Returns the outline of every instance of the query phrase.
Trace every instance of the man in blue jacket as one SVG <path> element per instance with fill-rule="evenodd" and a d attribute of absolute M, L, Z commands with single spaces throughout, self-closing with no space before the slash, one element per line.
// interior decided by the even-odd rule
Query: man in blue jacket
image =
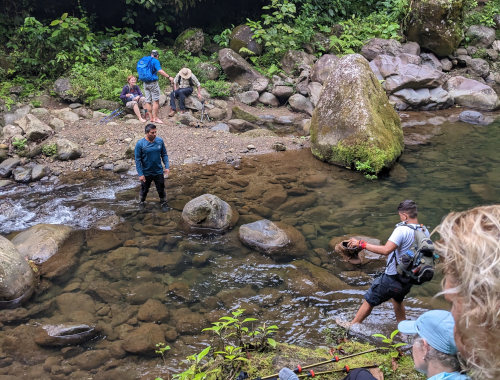
<path fill-rule="evenodd" d="M 139 140 L 135 147 L 135 159 L 136 167 L 141 183 L 139 208 L 143 209 L 145 205 L 145 200 L 149 190 L 152 181 L 154 181 L 160 200 L 160 207 L 165 210 L 167 206 L 164 178 L 168 177 L 169 171 L 169 161 L 167 151 L 164 142 L 161 138 L 156 136 L 157 130 L 155 124 L 147 124 L 145 127 L 145 137 Z M 162 166 L 162 160 L 165 167 Z"/>

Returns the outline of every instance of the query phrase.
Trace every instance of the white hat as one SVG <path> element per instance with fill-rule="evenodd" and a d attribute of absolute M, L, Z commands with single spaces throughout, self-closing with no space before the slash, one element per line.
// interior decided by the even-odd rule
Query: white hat
<path fill-rule="evenodd" d="M 180 76 L 184 79 L 189 79 L 192 75 L 192 71 L 188 68 L 182 68 L 179 73 Z"/>

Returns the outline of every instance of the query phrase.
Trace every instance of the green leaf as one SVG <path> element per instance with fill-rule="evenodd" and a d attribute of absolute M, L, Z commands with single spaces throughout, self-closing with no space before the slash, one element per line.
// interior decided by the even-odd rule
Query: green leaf
<path fill-rule="evenodd" d="M 397 329 L 393 331 L 390 336 L 391 340 L 399 333 L 399 330 Z"/>
<path fill-rule="evenodd" d="M 258 321 L 258 319 L 254 318 L 245 318 L 241 323 L 249 322 L 254 321 Z"/>
<path fill-rule="evenodd" d="M 376 334 L 372 334 L 373 337 L 375 337 L 387 339 L 388 338 L 384 335 L 377 333 Z"/>
<path fill-rule="evenodd" d="M 61 20 L 65 20 L 68 16 L 68 13 L 63 13 L 61 17 Z"/>
<path fill-rule="evenodd" d="M 276 348 L 277 344 L 277 343 L 274 339 L 270 338 L 268 338 L 267 341 L 269 345 L 273 348 Z"/>

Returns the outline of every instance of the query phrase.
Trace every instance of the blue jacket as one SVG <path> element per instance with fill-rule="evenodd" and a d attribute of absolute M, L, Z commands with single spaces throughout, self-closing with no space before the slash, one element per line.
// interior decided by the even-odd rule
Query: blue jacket
<path fill-rule="evenodd" d="M 152 143 L 143 138 L 138 141 L 135 147 L 135 158 L 136 168 L 139 176 L 161 175 L 163 172 L 162 159 L 166 169 L 169 169 L 169 161 L 167 151 L 163 140 L 159 137 L 155 137 Z"/>

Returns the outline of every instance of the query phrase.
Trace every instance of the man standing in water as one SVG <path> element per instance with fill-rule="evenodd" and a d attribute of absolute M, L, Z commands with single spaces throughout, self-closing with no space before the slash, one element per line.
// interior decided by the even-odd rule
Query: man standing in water
<path fill-rule="evenodd" d="M 365 318 L 369 316 L 374 307 L 379 305 L 386 301 L 391 300 L 394 310 L 397 322 L 402 321 L 406 319 L 405 309 L 403 303 L 404 298 L 410 291 L 412 284 L 401 278 L 398 274 L 396 266 L 396 262 L 401 263 L 401 256 L 411 248 L 414 241 L 414 229 L 413 229 L 402 224 L 398 224 L 384 246 L 380 245 L 370 244 L 362 240 L 357 240 L 352 237 L 349 241 L 349 247 L 359 247 L 381 255 L 389 256 L 387 260 L 387 264 L 383 274 L 375 279 L 371 287 L 364 295 L 365 299 L 351 322 L 347 323 L 337 321 L 338 324 L 344 327 L 349 327 L 354 324 L 362 323 Z M 417 217 L 417 206 L 415 202 L 411 200 L 405 200 L 399 204 L 397 209 L 401 222 L 415 227 L 420 226 Z M 422 227 L 426 236 L 429 237 L 429 231 L 424 227 Z"/>
<path fill-rule="evenodd" d="M 155 124 L 147 124 L 145 127 L 145 137 L 138 141 L 135 147 L 135 159 L 136 167 L 141 183 L 139 208 L 143 209 L 145 205 L 145 200 L 149 190 L 152 181 L 154 181 L 160 200 L 160 205 L 163 211 L 167 209 L 167 205 L 164 178 L 169 175 L 169 161 L 167 151 L 164 142 L 161 138 L 156 136 L 157 130 Z M 162 160 L 165 167 L 163 170 Z"/>

